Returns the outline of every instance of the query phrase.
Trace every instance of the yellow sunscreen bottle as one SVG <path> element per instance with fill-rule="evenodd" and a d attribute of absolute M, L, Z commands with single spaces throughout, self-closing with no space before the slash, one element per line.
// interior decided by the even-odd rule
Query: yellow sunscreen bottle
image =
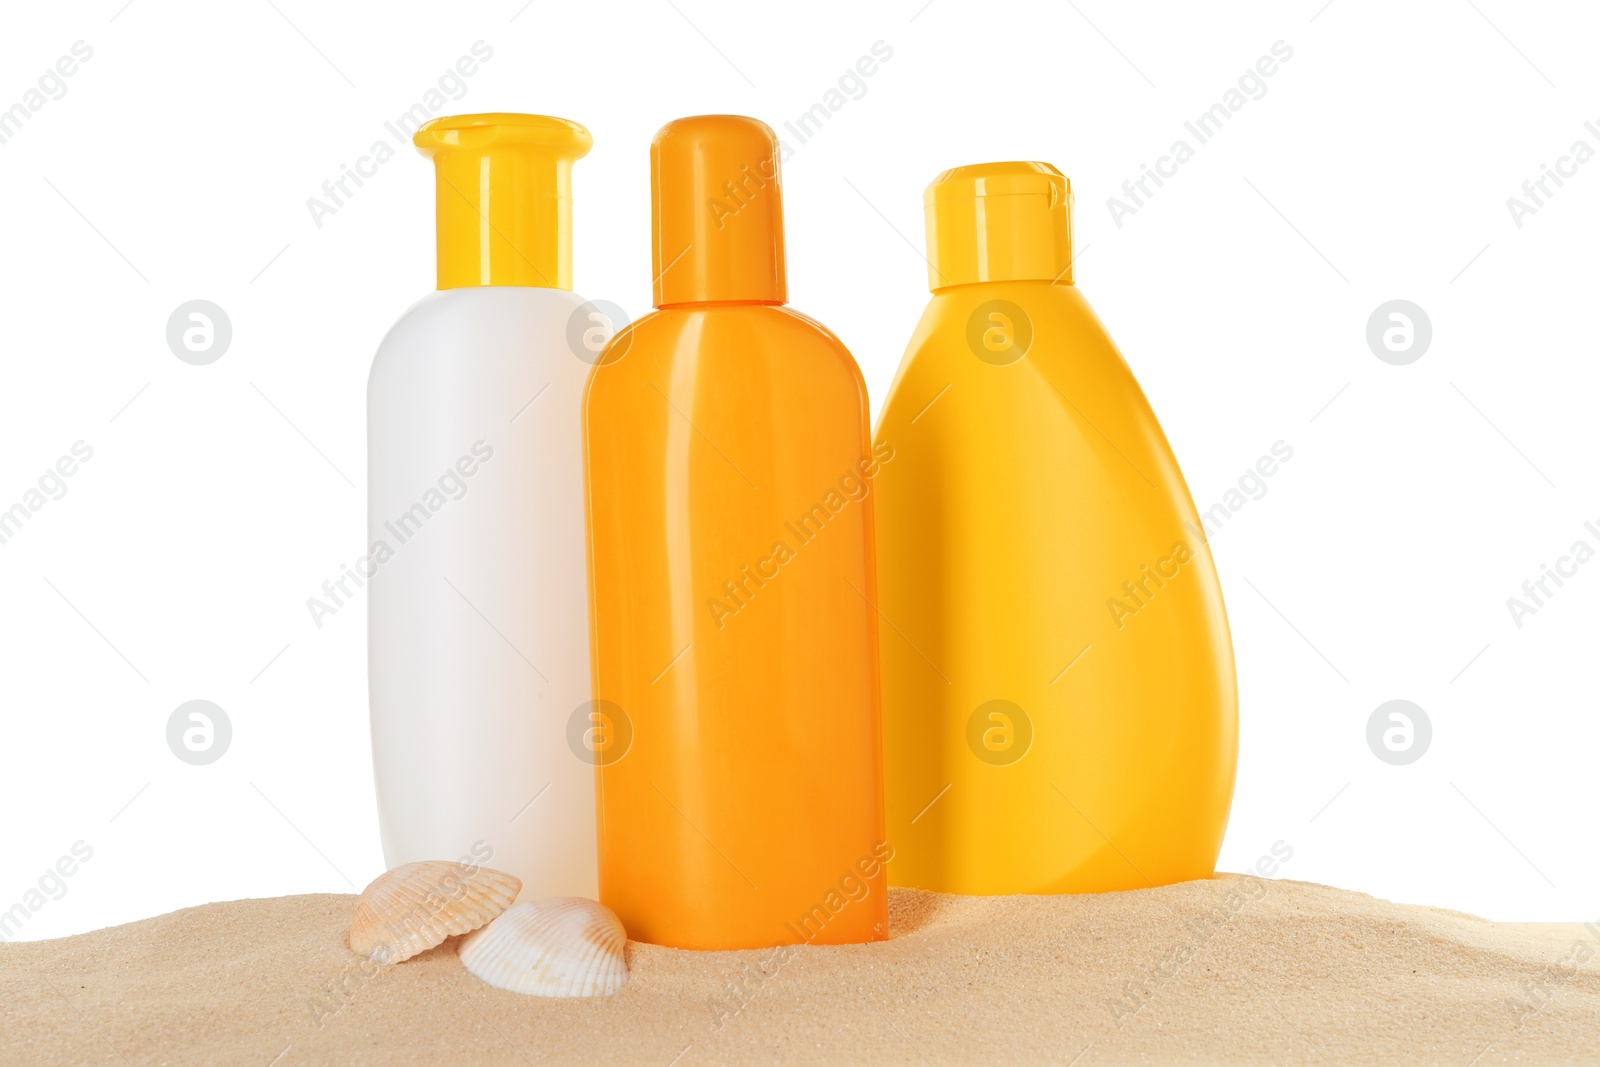
<path fill-rule="evenodd" d="M 876 479 L 878 558 L 887 826 L 897 859 L 889 868 L 891 884 L 967 894 L 1064 893 L 1133 889 L 1212 875 L 1232 798 L 1237 750 L 1237 692 L 1226 616 L 1206 538 L 1173 454 L 1136 380 L 1073 281 L 1068 180 L 1047 163 L 1011 162 L 959 167 L 941 174 L 924 194 L 932 298 L 911 340 L 876 430 L 875 443 L 895 451 Z"/>

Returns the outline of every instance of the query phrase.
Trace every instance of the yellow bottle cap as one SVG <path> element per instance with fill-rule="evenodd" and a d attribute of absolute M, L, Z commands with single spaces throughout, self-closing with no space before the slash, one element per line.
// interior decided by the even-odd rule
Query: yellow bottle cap
<path fill-rule="evenodd" d="M 1073 285 L 1070 182 L 1054 166 L 1038 162 L 1002 162 L 962 166 L 940 173 L 924 193 L 930 288 L 935 292 L 952 285 L 1007 280 L 1043 280 Z"/>
<path fill-rule="evenodd" d="M 437 277 L 439 290 L 477 286 L 523 286 L 572 289 L 571 163 L 588 153 L 593 139 L 582 125 L 560 118 L 509 112 L 441 117 L 427 122 L 414 134 L 413 142 L 436 166 Z"/>
<path fill-rule="evenodd" d="M 757 119 L 728 115 L 688 117 L 670 122 L 657 133 L 651 147 L 653 219 L 654 302 L 657 308 L 678 304 L 727 301 L 781 304 L 787 300 L 779 148 L 773 130 Z"/>

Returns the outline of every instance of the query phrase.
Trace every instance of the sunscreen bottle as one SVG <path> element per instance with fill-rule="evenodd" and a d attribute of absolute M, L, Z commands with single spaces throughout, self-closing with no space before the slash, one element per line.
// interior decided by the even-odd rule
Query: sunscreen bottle
<path fill-rule="evenodd" d="M 598 769 L 600 896 L 637 940 L 683 948 L 742 949 L 879 940 L 888 936 L 884 863 L 891 853 L 883 835 L 872 483 L 884 461 L 871 450 L 865 382 L 849 352 L 825 327 L 787 307 L 778 144 L 766 124 L 733 115 L 675 120 L 659 131 L 651 148 L 656 309 L 613 337 L 593 373 L 584 406 L 597 725 L 610 733 Z"/>
<path fill-rule="evenodd" d="M 580 402 L 593 357 L 567 340 L 586 309 L 572 290 L 570 165 L 591 147 L 587 129 L 563 119 L 517 113 L 441 117 L 420 127 L 413 141 L 436 167 L 438 290 L 411 307 L 385 337 L 374 360 L 368 387 L 368 554 L 359 570 L 368 587 L 370 709 L 376 785 L 385 861 L 390 867 L 418 860 L 467 860 L 517 875 L 526 898 L 596 894 L 593 765 L 568 743 L 569 721 L 586 714 L 589 689 Z"/>
<path fill-rule="evenodd" d="M 888 830 L 896 851 L 892 884 L 966 894 L 1071 893 L 1131 889 L 1211 876 L 1227 822 L 1235 776 L 1237 703 L 1233 658 L 1222 598 L 1206 538 L 1174 456 L 1136 380 L 1073 281 L 1068 180 L 1047 163 L 1011 162 L 959 167 L 939 175 L 924 194 L 931 299 L 910 341 L 877 427 L 876 446 L 895 451 L 877 479 L 880 608 L 886 623 L 882 646 Z"/>

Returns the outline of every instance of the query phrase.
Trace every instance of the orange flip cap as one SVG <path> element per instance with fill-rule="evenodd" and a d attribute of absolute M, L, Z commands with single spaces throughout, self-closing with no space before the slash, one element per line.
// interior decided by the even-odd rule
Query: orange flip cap
<path fill-rule="evenodd" d="M 779 146 L 772 129 L 757 119 L 730 115 L 706 115 L 675 120 L 661 129 L 651 144 L 655 307 L 700 303 L 745 302 L 781 304 L 787 300 Z"/>

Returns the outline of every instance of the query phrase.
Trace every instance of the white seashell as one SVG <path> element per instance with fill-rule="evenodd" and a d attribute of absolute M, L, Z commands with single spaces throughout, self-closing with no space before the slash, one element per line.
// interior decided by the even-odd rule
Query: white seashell
<path fill-rule="evenodd" d="M 383 874 L 366 887 L 358 900 L 349 935 L 349 947 L 357 953 L 384 963 L 398 963 L 442 943 L 447 937 L 468 933 L 487 924 L 511 906 L 521 888 L 521 879 L 500 871 L 446 861 L 425 861 L 402 865 Z"/>
<path fill-rule="evenodd" d="M 555 897 L 514 905 L 489 924 L 461 941 L 458 952 L 466 969 L 487 984 L 518 993 L 549 997 L 584 997 L 616 994 L 627 983 L 626 933 L 613 911 L 597 902 L 580 897 Z"/>

